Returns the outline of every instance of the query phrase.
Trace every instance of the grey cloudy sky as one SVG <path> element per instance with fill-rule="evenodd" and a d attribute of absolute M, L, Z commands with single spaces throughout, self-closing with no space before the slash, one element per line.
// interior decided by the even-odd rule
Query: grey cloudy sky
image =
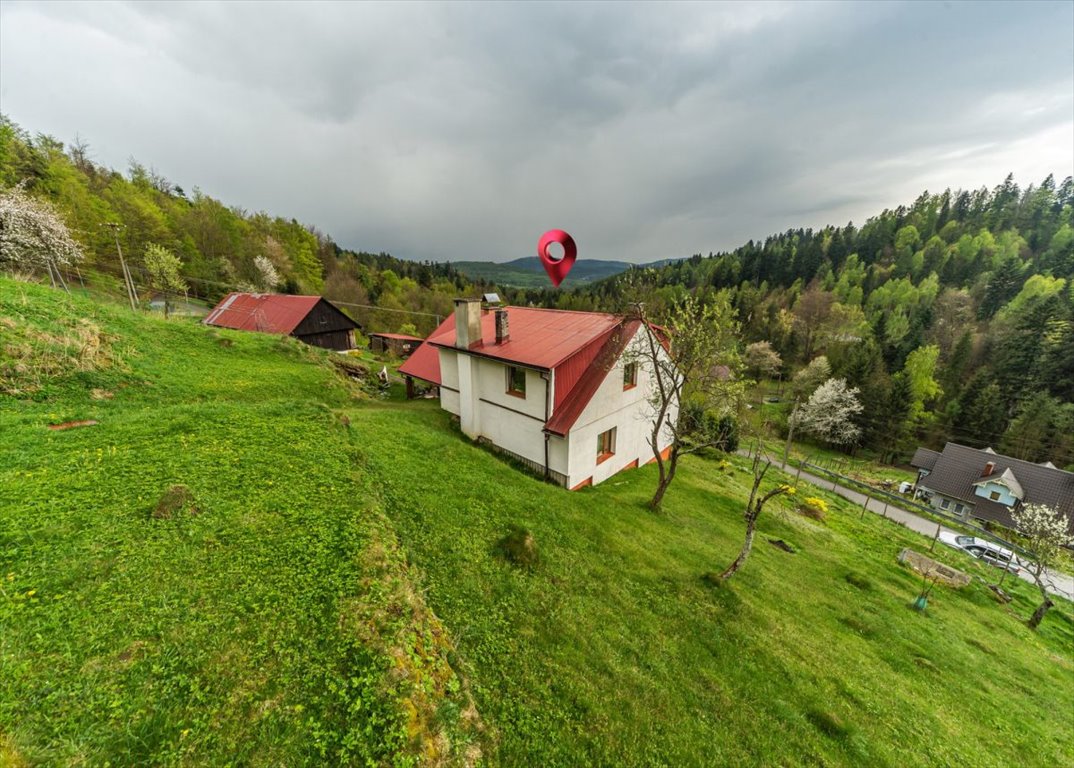
<path fill-rule="evenodd" d="M 579 242 L 580 257 L 646 261 L 726 248 L 791 227 L 858 221 L 928 190 L 997 185 L 1010 170 L 1021 185 L 1074 174 L 1074 3 L 926 3 L 478 4 L 29 3 L 0 1 L 0 110 L 30 131 L 89 141 L 95 161 L 123 170 L 132 155 L 190 191 L 195 186 L 231 205 L 297 218 L 330 234 L 343 246 L 420 259 L 507 259 L 533 254 L 541 232 L 564 228 Z"/>

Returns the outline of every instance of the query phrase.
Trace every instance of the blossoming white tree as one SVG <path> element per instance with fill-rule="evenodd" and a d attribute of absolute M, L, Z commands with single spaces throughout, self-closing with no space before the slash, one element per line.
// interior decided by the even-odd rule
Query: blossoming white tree
<path fill-rule="evenodd" d="M 1036 629 L 1047 612 L 1054 604 L 1047 590 L 1046 578 L 1048 567 L 1054 563 L 1061 548 L 1071 536 L 1068 532 L 1069 523 L 1065 516 L 1047 505 L 1030 503 L 1012 511 L 1012 517 L 1017 527 L 1029 540 L 1029 544 L 1035 555 L 1034 561 L 1023 564 L 1034 580 L 1041 593 L 1043 601 L 1030 618 L 1028 624 L 1031 629 Z"/>
<path fill-rule="evenodd" d="M 32 270 L 45 267 L 53 281 L 58 277 L 62 283 L 59 267 L 69 265 L 84 258 L 81 246 L 73 239 L 58 213 L 49 202 L 29 196 L 20 185 L 0 192 L 0 267 Z"/>
<path fill-rule="evenodd" d="M 805 404 L 797 410 L 794 421 L 800 428 L 829 443 L 840 445 L 848 445 L 854 443 L 860 435 L 860 429 L 852 419 L 863 411 L 863 407 L 858 398 L 859 389 L 848 387 L 846 380 L 833 378 L 827 380 L 816 389 Z"/>
<path fill-rule="evenodd" d="M 254 258 L 254 263 L 259 275 L 258 280 L 258 289 L 265 291 L 274 291 L 278 285 L 280 281 L 279 275 L 273 263 L 267 256 L 261 255 Z"/>

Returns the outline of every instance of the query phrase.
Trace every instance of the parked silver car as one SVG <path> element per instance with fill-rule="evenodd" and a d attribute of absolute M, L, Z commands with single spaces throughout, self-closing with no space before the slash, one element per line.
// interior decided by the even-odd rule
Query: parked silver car
<path fill-rule="evenodd" d="M 984 539 L 966 535 L 962 535 L 947 531 L 942 531 L 939 536 L 939 540 L 943 543 L 967 553 L 992 565 L 1005 569 L 1014 574 L 1019 573 L 1020 569 L 1017 558 L 1012 551 Z"/>

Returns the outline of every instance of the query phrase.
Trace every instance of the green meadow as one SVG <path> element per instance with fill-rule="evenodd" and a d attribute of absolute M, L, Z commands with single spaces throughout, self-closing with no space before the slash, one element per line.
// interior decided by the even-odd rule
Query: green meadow
<path fill-rule="evenodd" d="M 608 765 L 1049 766 L 1074 764 L 1074 609 L 1061 602 L 1034 633 L 1024 626 L 1038 599 L 1031 585 L 1007 579 L 1013 603 L 998 604 L 986 586 L 999 572 L 948 549 L 934 555 L 975 577 L 960 591 L 937 585 L 924 612 L 911 609 L 922 579 L 895 560 L 904 546 L 926 551 L 929 541 L 819 491 L 831 508 L 822 522 L 796 513 L 794 497 L 773 502 L 761 518 L 753 555 L 727 584 L 704 577 L 727 566 L 740 547 L 750 471 L 742 457 L 688 458 L 657 516 L 644 507 L 656 479 L 650 466 L 573 494 L 543 483 L 462 437 L 436 403 L 385 399 L 335 370 L 329 354 L 273 337 L 208 329 L 185 320 L 166 321 L 24 283 L 0 281 L 0 765 Z M 540 560 L 528 568 L 506 560 L 496 544 L 516 526 L 531 532 Z M 98 423 L 55 430 L 48 426 L 88 420 Z"/>

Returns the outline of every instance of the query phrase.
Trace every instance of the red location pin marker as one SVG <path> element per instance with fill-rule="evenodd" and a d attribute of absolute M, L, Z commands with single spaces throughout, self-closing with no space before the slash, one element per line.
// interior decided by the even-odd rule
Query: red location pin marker
<path fill-rule="evenodd" d="M 577 256 L 577 247 L 572 237 L 563 230 L 555 229 L 542 234 L 538 244 L 538 255 L 550 279 L 556 287 L 564 280 L 573 266 Z M 563 246 L 564 254 L 562 258 L 556 259 L 549 254 L 548 248 L 553 243 L 558 243 Z"/>

